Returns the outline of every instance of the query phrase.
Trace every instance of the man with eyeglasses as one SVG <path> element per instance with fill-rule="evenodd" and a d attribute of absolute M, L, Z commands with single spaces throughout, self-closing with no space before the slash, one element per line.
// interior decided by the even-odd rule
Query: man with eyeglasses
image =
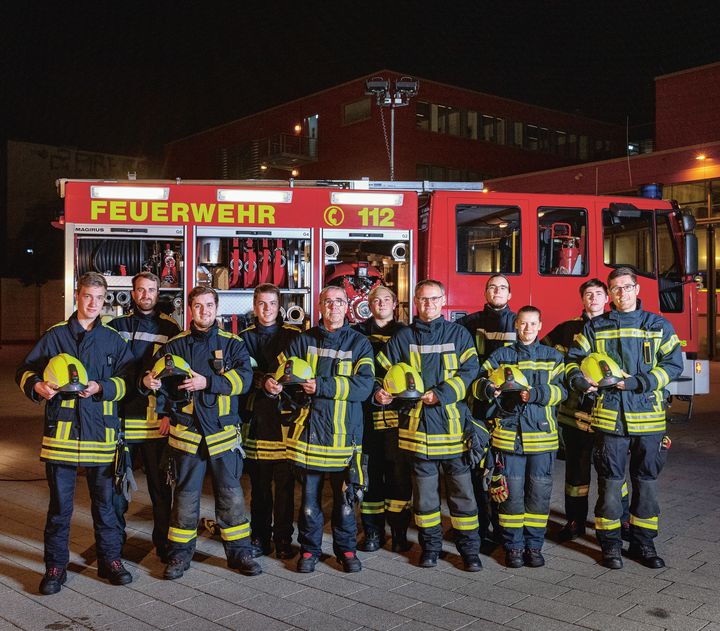
<path fill-rule="evenodd" d="M 488 434 L 484 427 L 476 425 L 470 415 L 465 402 L 467 390 L 479 371 L 477 352 L 470 335 L 465 328 L 446 320 L 441 313 L 446 301 L 444 285 L 437 280 L 424 280 L 417 284 L 414 295 L 414 302 L 417 315 L 411 326 L 403 328 L 392 337 L 377 359 L 385 367 L 402 362 L 409 364 L 421 374 L 425 391 L 420 401 L 407 412 L 401 412 L 399 420 L 399 448 L 412 455 L 413 477 L 413 505 L 421 548 L 420 567 L 436 567 L 442 547 L 441 508 L 439 490 L 440 469 L 444 472 L 447 491 L 447 500 L 455 536 L 455 543 L 466 571 L 475 572 L 482 569 L 479 553 L 480 540 L 478 528 L 477 507 L 472 489 L 471 462 L 487 444 Z M 375 400 L 381 405 L 391 404 L 392 396 L 381 387 L 375 393 Z"/>
<path fill-rule="evenodd" d="M 363 453 L 368 455 L 368 488 L 361 505 L 361 519 L 365 538 L 359 544 L 360 550 L 369 552 L 379 550 L 385 543 L 385 521 L 390 525 L 393 551 L 405 552 L 413 545 L 407 541 L 407 530 L 410 518 L 411 478 L 409 462 L 405 454 L 398 449 L 398 410 L 385 406 L 380 407 L 374 404 L 371 397 L 364 405 L 364 418 Z M 386 286 L 377 286 L 369 293 L 368 300 L 372 316 L 362 323 L 356 324 L 353 328 L 367 337 L 376 356 L 395 333 L 406 325 L 396 320 L 394 316 L 398 302 L 395 293 Z M 374 389 L 378 389 L 387 369 L 376 361 L 375 369 L 376 379 Z"/>
<path fill-rule="evenodd" d="M 516 315 L 510 308 L 508 303 L 512 296 L 510 283 L 507 277 L 501 274 L 493 274 L 488 278 L 485 288 L 485 304 L 482 310 L 466 315 L 456 322 L 466 328 L 474 338 L 480 366 L 492 352 L 501 347 L 513 344 L 516 339 L 515 323 Z M 482 470 L 474 469 L 472 473 L 474 491 L 479 513 L 480 530 L 482 541 L 492 546 L 496 543 L 502 543 L 498 523 L 496 505 L 490 501 L 487 490 L 484 488 Z M 473 416 L 489 423 L 489 402 L 471 398 Z"/>
<path fill-rule="evenodd" d="M 629 457 L 629 467 L 633 490 L 630 511 L 630 543 L 628 555 L 648 567 L 656 569 L 664 567 L 664 561 L 657 553 L 653 541 L 658 532 L 659 504 L 657 490 L 657 479 L 666 461 L 670 440 L 666 435 L 665 387 L 682 373 L 683 364 L 679 340 L 671 324 L 661 316 L 644 310 L 638 297 L 640 289 L 634 269 L 620 266 L 609 274 L 608 285 L 613 302 L 611 311 L 588 321 L 567 355 L 567 373 L 569 382 L 576 391 L 585 393 L 598 391 L 598 385 L 581 371 L 580 365 L 583 359 L 592 352 L 604 352 L 618 364 L 625 378 L 613 386 L 600 390 L 591 412 L 592 428 L 596 433 L 594 460 L 599 482 L 599 495 L 595 510 L 596 534 L 602 550 L 602 564 L 611 569 L 622 569 L 621 506 L 621 490 Z"/>
<path fill-rule="evenodd" d="M 375 361 L 371 345 L 363 335 L 351 328 L 346 318 L 348 299 L 344 288 L 329 285 L 320 292 L 319 307 L 322 319 L 319 324 L 296 337 L 280 357 L 281 363 L 290 357 L 297 357 L 306 361 L 313 369 L 315 377 L 302 384 L 302 390 L 310 396 L 308 405 L 293 413 L 287 439 L 287 456 L 293 463 L 303 488 L 298 524 L 301 553 L 296 570 L 301 573 L 313 572 L 320 557 L 324 521 L 321 502 L 323 484 L 326 474 L 329 479 L 333 497 L 332 520 L 333 550 L 344 571 L 349 573 L 361 571 L 362 565 L 356 554 L 357 527 L 354 506 L 361 497 L 360 489 L 364 482 L 361 467 L 363 428 L 362 404 L 372 393 Z"/>
<path fill-rule="evenodd" d="M 588 511 L 588 498 L 591 479 L 592 451 L 594 440 L 594 433 L 591 427 L 591 410 L 596 398 L 595 392 L 580 396 L 572 390 L 568 394 L 568 399 L 560 405 L 558 413 L 559 427 L 565 450 L 565 504 L 566 523 L 560 531 L 558 539 L 562 542 L 573 540 L 585 534 L 585 527 Z M 580 317 L 568 320 L 558 325 L 542 339 L 542 343 L 553 347 L 565 355 L 572 345 L 575 336 L 581 332 L 588 321 L 604 312 L 609 300 L 607 286 L 600 279 L 594 278 L 582 283 L 579 289 L 583 310 Z M 623 525 L 627 521 L 628 499 L 627 484 L 622 486 Z"/>

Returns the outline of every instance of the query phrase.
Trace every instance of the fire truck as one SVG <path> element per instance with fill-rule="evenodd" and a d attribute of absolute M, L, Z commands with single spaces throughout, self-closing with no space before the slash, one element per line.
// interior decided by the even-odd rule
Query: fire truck
<path fill-rule="evenodd" d="M 380 283 L 393 289 L 399 298 L 399 319 L 412 318 L 412 288 L 419 279 L 432 278 L 445 284 L 447 297 L 446 317 L 452 320 L 483 307 L 485 283 L 490 274 L 501 272 L 510 279 L 514 309 L 529 303 L 541 309 L 546 332 L 561 321 L 580 315 L 579 284 L 592 277 L 605 278 L 614 267 L 630 266 L 638 273 L 643 307 L 666 317 L 674 325 L 686 356 L 683 378 L 671 385 L 670 391 L 692 403 L 691 395 L 709 392 L 708 362 L 697 359 L 699 331 L 697 320 L 697 242 L 694 218 L 669 201 L 641 198 L 487 192 L 480 183 L 344 181 L 99 181 L 59 179 L 59 195 L 64 198 L 65 252 L 65 311 L 72 314 L 75 283 L 80 275 L 91 270 L 106 274 L 109 288 L 105 311 L 108 316 L 122 314 L 130 305 L 131 276 L 146 269 L 160 277 L 162 305 L 183 327 L 187 322 L 186 294 L 195 284 L 213 287 L 220 295 L 219 316 L 223 327 L 237 333 L 250 322 L 254 286 L 268 281 L 280 287 L 283 319 L 305 327 L 318 321 L 318 294 L 324 285 L 344 286 L 349 296 L 348 318 L 355 323 L 369 317 L 368 292 Z"/>

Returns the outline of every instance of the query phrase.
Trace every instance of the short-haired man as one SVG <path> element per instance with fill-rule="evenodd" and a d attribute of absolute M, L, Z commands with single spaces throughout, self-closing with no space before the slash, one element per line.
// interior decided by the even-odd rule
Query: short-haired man
<path fill-rule="evenodd" d="M 486 281 L 484 298 L 486 302 L 482 310 L 467 315 L 457 320 L 458 324 L 465 327 L 473 337 L 478 354 L 478 360 L 481 365 L 493 351 L 500 347 L 512 344 L 516 339 L 515 323 L 516 315 L 509 307 L 509 302 L 512 297 L 510 282 L 504 274 L 492 274 Z M 496 506 L 489 498 L 482 469 L 474 468 L 472 472 L 474 493 L 478 507 L 481 540 L 489 544 L 500 543 L 500 537 Z M 489 416 L 489 402 L 471 397 L 472 410 L 474 417 L 483 421 L 490 425 L 492 420 Z"/>
<path fill-rule="evenodd" d="M 140 453 L 142 457 L 153 514 L 153 525 L 152 540 L 158 555 L 163 562 L 167 563 L 167 543 L 172 497 L 172 489 L 160 467 L 162 457 L 167 445 L 167 436 L 169 429 L 169 417 L 157 415 L 154 395 L 141 393 L 136 385 L 146 369 L 151 367 L 153 358 L 163 347 L 168 340 L 180 333 L 181 329 L 175 320 L 158 309 L 160 280 L 155 274 L 145 271 L 135 275 L 132 280 L 132 308 L 128 313 L 110 321 L 109 326 L 115 328 L 128 343 L 133 359 L 132 386 L 120 405 L 122 425 L 125 440 L 128 446 L 130 462 Z M 128 499 L 121 493 L 116 493 L 115 505 L 124 541 L 125 537 L 125 514 L 128 509 Z"/>
<path fill-rule="evenodd" d="M 679 340 L 671 324 L 662 316 L 643 310 L 639 298 L 640 286 L 633 268 L 619 267 L 608 275 L 608 287 L 613 303 L 610 311 L 587 322 L 568 354 L 567 376 L 572 387 L 582 393 L 597 391 L 597 384 L 581 372 L 580 364 L 587 355 L 594 352 L 606 353 L 620 368 L 626 378 L 599 393 L 591 412 L 592 428 L 596 433 L 595 465 L 598 475 L 599 495 L 595 510 L 596 534 L 602 550 L 602 564 L 611 569 L 622 569 L 621 517 L 622 513 L 621 494 L 629 454 L 629 468 L 632 485 L 629 556 L 652 568 L 664 568 L 664 561 L 657 553 L 653 541 L 658 531 L 659 502 L 657 495 L 657 478 L 665 463 L 670 442 L 666 435 L 665 387 L 682 373 L 683 364 Z"/>
<path fill-rule="evenodd" d="M 362 402 L 371 395 L 374 375 L 374 358 L 371 345 L 364 336 L 351 328 L 346 318 L 348 303 L 347 294 L 343 288 L 328 285 L 319 294 L 319 308 L 322 318 L 319 324 L 302 333 L 288 346 L 280 360 L 295 357 L 307 361 L 315 375 L 302 384 L 302 389 L 310 398 L 308 404 L 293 413 L 287 441 L 287 452 L 301 481 L 302 495 L 298 526 L 301 554 L 297 566 L 298 573 L 312 573 L 320 557 L 324 519 L 322 509 L 322 490 L 326 474 L 329 479 L 333 497 L 332 518 L 333 550 L 344 571 L 349 573 L 361 571 L 362 565 L 356 554 L 357 540 L 357 527 L 354 508 L 363 476 L 351 477 L 351 470 L 358 471 L 360 467 L 363 432 Z"/>
<path fill-rule="evenodd" d="M 203 480 L 208 469 L 212 478 L 215 503 L 215 512 L 229 567 L 251 576 L 262 573 L 261 567 L 252 557 L 249 523 L 245 514 L 244 494 L 240 482 L 243 464 L 240 434 L 239 396 L 248 391 L 252 382 L 251 362 L 245 343 L 237 336 L 219 329 L 216 319 L 218 303 L 218 293 L 209 287 L 199 286 L 189 291 L 188 302 L 192 317 L 190 329 L 169 340 L 163 352 L 184 360 L 189 366 L 190 375 L 178 386 L 178 391 L 187 393 L 187 400 L 173 405 L 163 385 L 153 370 L 142 379 L 146 388 L 159 391 L 157 407 L 171 416 L 169 440 L 177 470 L 168 541 L 168 562 L 163 577 L 171 580 L 180 578 L 189 567 L 195 549 Z"/>
<path fill-rule="evenodd" d="M 393 551 L 407 551 L 411 546 L 407 539 L 407 530 L 410 519 L 410 500 L 412 491 L 410 463 L 405 454 L 398 449 L 398 411 L 385 406 L 379 407 L 373 403 L 372 397 L 363 405 L 364 417 L 363 453 L 368 455 L 368 487 L 361 504 L 361 515 L 364 537 L 358 547 L 364 551 L 375 551 L 384 545 L 386 519 L 391 531 Z M 395 294 L 389 287 L 377 286 L 367 295 L 372 316 L 362 323 L 354 325 L 354 329 L 365 335 L 370 342 L 376 357 L 375 371 L 376 379 L 374 390 L 378 389 L 388 368 L 377 361 L 378 354 L 392 336 L 406 325 L 396 320 L 394 316 L 398 302 Z"/>
<path fill-rule="evenodd" d="M 531 305 L 519 309 L 515 323 L 518 339 L 513 345 L 496 349 L 482 365 L 480 378 L 474 384 L 475 396 L 495 403 L 492 409 L 495 417 L 491 439 L 495 457 L 495 476 L 505 475 L 507 487 L 506 496 L 496 496 L 500 501 L 498 510 L 508 568 L 544 566 L 542 551 L 549 513 L 552 484 L 553 467 L 558 446 L 556 408 L 567 394 L 563 384 L 564 366 L 562 354 L 553 348 L 541 344 L 536 340 L 542 327 L 541 311 Z M 503 392 L 502 388 L 515 368 L 527 382 L 528 389 L 518 392 Z M 494 374 L 498 368 L 503 369 L 502 384 Z"/>
<path fill-rule="evenodd" d="M 69 561 L 69 536 L 78 468 L 84 466 L 90 496 L 98 562 L 98 575 L 116 585 L 129 584 L 133 578 L 120 561 L 122 538 L 113 504 L 113 463 L 120 426 L 117 403 L 125 395 L 127 387 L 126 373 L 133 358 L 127 344 L 115 330 L 102 324 L 100 317 L 107 288 L 105 277 L 90 271 L 79 278 L 76 293 L 77 310 L 66 320 L 48 329 L 22 362 L 17 372 L 16 381 L 26 396 L 33 402 L 46 401 L 44 433 L 40 457 L 45 462 L 50 498 L 44 534 L 44 557 L 46 571 L 38 589 L 45 596 L 59 592 L 67 577 L 66 568 Z M 45 380 L 44 371 L 51 359 L 64 353 L 79 361 L 87 374 L 88 381 L 84 390 L 75 395 L 62 392 L 58 388 L 64 385 Z"/>
<path fill-rule="evenodd" d="M 246 421 L 243 430 L 246 466 L 251 482 L 251 532 L 254 556 L 271 553 L 273 540 L 277 558 L 288 559 L 295 555 L 292 545 L 295 479 L 286 452 L 285 442 L 287 431 L 278 402 L 278 395 L 282 388 L 273 376 L 279 367 L 278 357 L 300 333 L 300 329 L 279 319 L 280 291 L 276 285 L 265 283 L 255 287 L 253 298 L 254 323 L 239 334 L 247 346 L 251 358 L 255 361 L 253 385 L 247 398 L 244 413 Z"/>
<path fill-rule="evenodd" d="M 441 281 L 423 280 L 415 286 L 414 301 L 417 316 L 410 326 L 402 328 L 389 340 L 378 360 L 385 366 L 406 362 L 420 373 L 425 391 L 419 403 L 399 416 L 399 448 L 412 457 L 413 475 L 413 505 L 421 548 L 420 567 L 436 567 L 442 547 L 441 506 L 439 491 L 439 472 L 444 471 L 448 492 L 448 502 L 456 547 L 462 558 L 465 570 L 474 572 L 482 569 L 479 553 L 480 539 L 478 529 L 477 507 L 473 493 L 468 450 L 469 442 L 487 443 L 487 431 L 472 422 L 465 401 L 467 390 L 478 372 L 477 352 L 470 335 L 465 328 L 444 319 L 442 310 L 446 303 L 445 289 Z M 380 405 L 392 403 L 392 396 L 383 388 L 376 390 L 375 399 Z"/>

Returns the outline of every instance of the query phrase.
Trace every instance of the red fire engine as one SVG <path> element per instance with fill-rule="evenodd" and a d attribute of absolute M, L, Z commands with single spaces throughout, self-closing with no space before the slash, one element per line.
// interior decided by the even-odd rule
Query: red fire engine
<path fill-rule="evenodd" d="M 531 303 L 542 310 L 545 330 L 580 313 L 578 286 L 592 276 L 604 279 L 614 266 L 631 266 L 638 272 L 644 308 L 664 315 L 673 323 L 688 359 L 683 380 L 672 385 L 676 394 L 688 395 L 709 391 L 707 363 L 696 360 L 699 332 L 697 324 L 697 289 L 693 279 L 697 269 L 697 246 L 693 217 L 679 210 L 673 203 L 654 199 L 486 192 L 476 183 L 337 181 L 112 181 L 59 180 L 60 195 L 65 198 L 66 259 L 66 316 L 73 311 L 74 284 L 81 273 L 95 270 L 108 276 L 107 314 L 121 313 L 130 303 L 131 276 L 146 269 L 160 276 L 163 302 L 182 326 L 185 322 L 185 296 L 196 283 L 214 287 L 220 295 L 219 313 L 224 327 L 237 332 L 244 327 L 251 312 L 253 287 L 267 281 L 280 286 L 284 319 L 302 325 L 317 322 L 317 294 L 326 283 L 344 286 L 350 299 L 348 317 L 352 322 L 368 318 L 367 294 L 380 282 L 392 288 L 399 297 L 399 319 L 410 319 L 412 286 L 420 279 L 435 278 L 447 286 L 446 316 L 451 319 L 483 307 L 485 283 L 490 273 L 503 272 L 511 281 L 513 307 Z"/>

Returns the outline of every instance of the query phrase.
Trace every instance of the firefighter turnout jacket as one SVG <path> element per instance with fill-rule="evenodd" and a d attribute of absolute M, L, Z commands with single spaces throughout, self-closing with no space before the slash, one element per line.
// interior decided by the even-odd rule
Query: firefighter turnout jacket
<path fill-rule="evenodd" d="M 396 333 L 407 326 L 403 323 L 393 320 L 381 328 L 372 317 L 361 323 L 355 324 L 352 328 L 366 337 L 370 343 L 376 358 L 390 338 Z M 366 443 L 369 432 L 374 431 L 381 431 L 398 427 L 398 412 L 389 406 L 383 409 L 373 404 L 372 396 L 364 403 L 365 431 Z M 380 388 L 387 369 L 378 361 L 375 361 L 375 382 L 372 395 Z"/>
<path fill-rule="evenodd" d="M 536 341 L 527 345 L 517 340 L 513 345 L 496 349 L 483 364 L 480 377 L 473 385 L 474 395 L 478 398 L 493 401 L 488 375 L 498 367 L 514 366 L 520 369 L 531 387 L 529 402 L 519 403 L 512 408 L 503 405 L 502 401 L 495 400 L 490 410 L 494 418 L 491 442 L 494 449 L 519 454 L 529 454 L 556 451 L 558 447 L 556 408 L 566 397 L 566 390 L 563 383 L 564 371 L 563 355 L 558 351 Z M 509 396 L 517 396 L 516 392 Z"/>
<path fill-rule="evenodd" d="M 568 353 L 567 362 L 567 372 L 569 383 L 581 392 L 583 375 L 580 369 L 581 360 L 592 352 L 604 353 L 610 356 L 628 376 L 625 384 L 631 388 L 623 390 L 615 388 L 605 389 L 600 392 L 591 411 L 593 429 L 606 433 L 627 436 L 661 433 L 666 431 L 665 387 L 682 373 L 683 365 L 680 342 L 671 324 L 662 316 L 643 310 L 639 299 L 636 310 L 629 312 L 618 312 L 613 305 L 610 311 L 587 322 Z"/>
<path fill-rule="evenodd" d="M 108 325 L 118 331 L 123 339 L 127 340 L 134 359 L 133 367 L 134 371 L 127 382 L 133 384 L 120 406 L 124 426 L 125 440 L 129 443 L 165 438 L 159 433 L 160 419 L 156 411 L 156 397 L 152 394 L 143 394 L 135 387 L 145 370 L 152 365 L 153 358 L 169 340 L 182 332 L 176 321 L 168 315 L 157 311 L 150 314 L 142 314 L 135 305 L 133 311 L 112 320 Z"/>
<path fill-rule="evenodd" d="M 468 413 L 465 401 L 468 389 L 478 373 L 477 351 L 468 330 L 441 317 L 427 323 L 416 317 L 410 326 L 400 329 L 388 342 L 384 350 L 378 354 L 378 362 L 387 370 L 391 365 L 402 362 L 408 363 L 421 374 L 426 392 L 433 389 L 439 401 L 437 405 L 425 405 L 421 400 L 407 412 L 401 412 L 399 423 L 399 447 L 418 458 L 431 460 L 450 459 L 462 456 L 467 449 L 467 433 L 477 434 L 477 429 Z"/>
<path fill-rule="evenodd" d="M 595 397 L 594 395 L 579 395 L 573 388 L 568 388 L 566 400 L 560 406 L 558 410 L 558 421 L 563 425 L 570 426 L 585 432 L 592 432 L 591 425 L 592 418 L 590 414 Z M 582 332 L 586 322 L 591 320 L 583 310 L 582 316 L 559 324 L 542 339 L 541 343 L 554 348 L 565 356 L 573 343 L 575 336 Z"/>
<path fill-rule="evenodd" d="M 301 358 L 308 362 L 313 369 L 316 381 L 316 390 L 308 405 L 293 413 L 287 443 L 287 457 L 299 467 L 310 470 L 332 472 L 346 469 L 354 455 L 359 458 L 362 444 L 363 428 L 362 404 L 372 393 L 374 373 L 374 358 L 371 345 L 365 337 L 356 331 L 346 322 L 338 330 L 330 331 L 321 323 L 296 337 L 279 358 L 280 363 L 292 355 Z"/>
<path fill-rule="evenodd" d="M 252 387 L 244 402 L 243 416 L 245 423 L 243 430 L 243 443 L 247 458 L 257 460 L 282 460 L 286 459 L 285 446 L 285 436 L 287 429 L 281 424 L 281 411 L 278 397 L 269 394 L 263 386 L 266 375 L 275 373 L 279 366 L 278 357 L 300 333 L 300 328 L 289 324 L 279 323 L 270 326 L 266 326 L 256 323 L 242 331 L 240 336 L 244 340 L 250 356 L 256 361 L 255 376 Z"/>
<path fill-rule="evenodd" d="M 500 309 L 496 309 L 486 303 L 483 310 L 468 314 L 455 322 L 467 329 L 473 337 L 480 361 L 482 362 L 496 349 L 512 343 L 516 340 L 516 332 L 514 327 L 516 315 L 507 305 Z"/>
<path fill-rule="evenodd" d="M 216 323 L 207 331 L 199 331 L 192 322 L 189 330 L 184 332 L 169 341 L 163 352 L 181 357 L 187 361 L 193 371 L 204 376 L 208 383 L 203 391 L 192 392 L 190 402 L 172 409 L 160 390 L 158 398 L 158 410 L 169 414 L 171 418 L 169 441 L 170 446 L 189 455 L 197 455 L 201 442 L 205 441 L 209 457 L 214 460 L 228 451 L 239 447 L 241 440 L 239 432 L 239 395 L 248 391 L 252 383 L 252 374 L 250 358 L 245 344 L 238 336 L 221 330 Z"/>
<path fill-rule="evenodd" d="M 16 381 L 26 396 L 37 403 L 42 400 L 34 390 L 34 384 L 43 381 L 43 371 L 49 360 L 58 354 L 67 353 L 78 359 L 84 365 L 89 380 L 97 382 L 101 389 L 96 395 L 86 398 L 59 393 L 46 402 L 44 435 L 42 441 L 41 460 L 55 464 L 78 465 L 89 467 L 113 463 L 120 424 L 117 407 L 119 400 L 125 396 L 127 387 L 127 373 L 133 358 L 128 345 L 113 328 L 104 325 L 98 317 L 88 331 L 78 322 L 76 311 L 68 320 L 49 328 L 23 361 L 16 374 Z"/>

